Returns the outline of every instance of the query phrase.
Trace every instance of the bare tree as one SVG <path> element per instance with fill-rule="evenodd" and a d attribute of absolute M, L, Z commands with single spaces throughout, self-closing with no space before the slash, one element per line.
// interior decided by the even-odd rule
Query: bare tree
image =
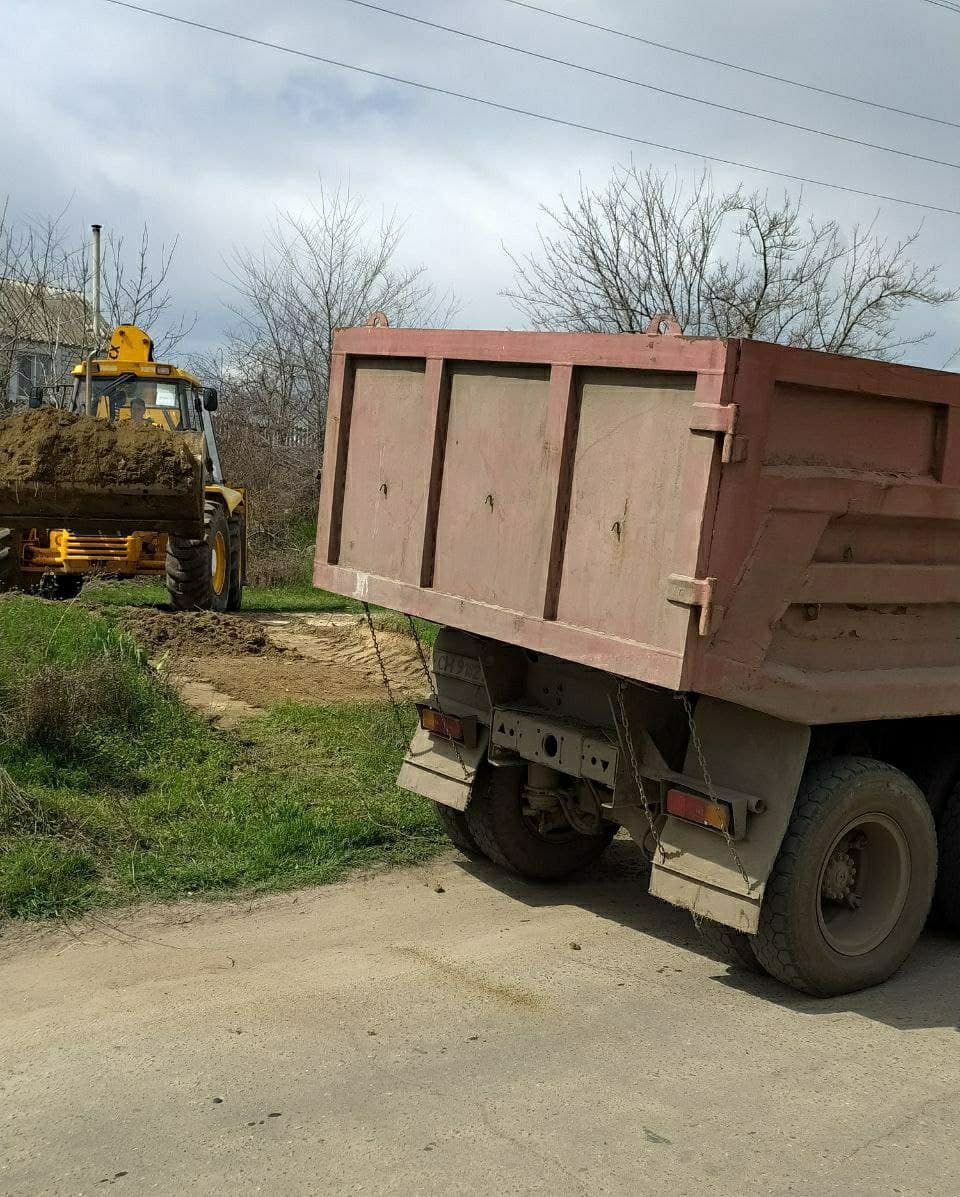
<path fill-rule="evenodd" d="M 196 373 L 219 385 L 221 396 L 218 424 L 224 468 L 235 480 L 249 484 L 256 496 L 250 528 L 254 570 L 259 580 L 268 582 L 306 567 L 307 553 L 299 553 L 298 523 L 315 518 L 334 333 L 337 329 L 364 323 L 373 312 L 384 311 L 392 325 L 431 325 L 444 322 L 455 310 L 449 297 L 437 294 L 423 267 L 399 264 L 403 227 L 396 215 L 371 216 L 361 199 L 345 188 L 324 189 L 305 213 L 278 212 L 260 249 L 236 249 L 228 264 L 234 297 L 229 307 L 236 319 L 223 348 L 214 358 L 196 362 Z"/>
<path fill-rule="evenodd" d="M 443 323 L 455 310 L 450 297 L 439 295 L 426 277 L 425 267 L 397 264 L 404 227 L 395 214 L 372 220 L 363 202 L 346 188 L 324 189 L 305 214 L 281 211 L 268 231 L 264 246 L 259 251 L 235 250 L 229 268 L 236 297 L 230 308 L 238 320 L 229 337 L 229 354 L 238 369 L 258 376 L 263 386 L 258 395 L 246 394 L 249 418 L 286 430 L 307 420 L 311 439 L 321 445 L 325 419 L 333 336 L 337 329 L 365 322 L 371 313 L 382 309 L 394 325 Z"/>
<path fill-rule="evenodd" d="M 632 164 L 616 168 L 604 188 L 592 189 L 582 185 L 575 199 L 561 198 L 558 209 L 543 209 L 548 221 L 537 252 L 518 258 L 511 254 L 516 273 L 513 287 L 505 293 L 538 329 L 639 332 L 656 313 L 669 312 L 689 334 L 745 337 L 876 358 L 889 358 L 931 337 L 930 331 L 907 337 L 897 332 L 899 316 L 910 306 L 939 307 L 956 299 L 960 293 L 937 285 L 937 266 L 919 266 L 911 257 L 921 229 L 894 243 L 876 234 L 876 221 L 845 230 L 834 220 L 820 221 L 804 214 L 802 197 L 772 204 L 764 193 L 716 192 L 706 171 L 688 188 L 674 177 Z"/>
<path fill-rule="evenodd" d="M 169 246 L 161 244 L 157 252 L 152 251 L 150 234 L 146 223 L 142 228 L 137 246 L 128 250 L 124 236 L 111 230 L 107 235 L 103 258 L 102 303 L 102 319 L 108 329 L 123 323 L 135 324 L 149 333 L 154 341 L 155 356 L 162 359 L 169 356 L 192 331 L 197 319 L 177 310 L 168 286 L 168 278 L 179 242 L 178 236 Z"/>
<path fill-rule="evenodd" d="M 86 235 L 67 221 L 66 209 L 51 218 L 13 220 L 6 203 L 0 213 L 0 405 L 8 400 L 11 379 L 25 361 L 30 362 L 31 381 L 53 388 L 64 384 L 73 365 L 94 347 L 93 316 L 90 299 L 90 262 Z M 159 356 L 172 351 L 193 326 L 172 312 L 173 302 L 167 282 L 177 243 L 153 253 L 148 229 L 144 227 L 135 252 L 128 252 L 123 236 L 108 234 L 103 261 L 102 324 L 105 332 L 118 323 L 140 323 L 154 336 Z"/>

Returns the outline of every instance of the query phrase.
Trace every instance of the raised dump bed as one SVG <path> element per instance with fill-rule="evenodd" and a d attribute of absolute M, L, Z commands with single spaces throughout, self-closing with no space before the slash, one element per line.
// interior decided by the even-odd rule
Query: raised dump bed
<path fill-rule="evenodd" d="M 598 855 L 617 826 L 625 827 L 652 860 L 651 892 L 725 926 L 722 945 L 795 987 L 826 995 L 877 983 L 898 968 L 922 928 L 936 884 L 941 921 L 960 929 L 960 692 L 960 379 L 950 374 L 743 341 L 660 336 L 394 330 L 377 324 L 338 333 L 334 347 L 315 571 L 316 585 L 444 624 L 433 653 L 433 693 L 401 772 L 400 784 L 433 800 L 453 842 L 528 877 L 559 877 Z"/>

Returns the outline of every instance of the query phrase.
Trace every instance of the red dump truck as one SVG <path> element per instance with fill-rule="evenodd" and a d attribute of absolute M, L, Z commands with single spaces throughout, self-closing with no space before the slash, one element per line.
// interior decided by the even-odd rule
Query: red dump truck
<path fill-rule="evenodd" d="M 689 339 L 663 318 L 645 336 L 390 329 L 381 324 L 341 331 L 335 339 L 314 584 L 439 623 L 429 696 L 398 783 L 434 802 L 453 843 L 528 878 L 561 878 L 599 855 L 620 827 L 650 856 L 650 893 L 689 910 L 730 952 L 795 988 L 821 996 L 852 991 L 887 979 L 908 956 L 934 904 L 942 923 L 960 928 L 960 384 L 958 375 L 734 339 Z"/>

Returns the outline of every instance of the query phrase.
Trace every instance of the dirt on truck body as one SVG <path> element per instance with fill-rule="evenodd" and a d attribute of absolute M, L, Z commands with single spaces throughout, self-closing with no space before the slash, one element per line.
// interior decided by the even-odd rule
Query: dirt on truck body
<path fill-rule="evenodd" d="M 400 774 L 400 784 L 432 800 L 454 843 L 527 877 L 561 877 L 602 852 L 617 827 L 625 827 L 652 860 L 650 892 L 684 908 L 737 960 L 812 994 L 840 993 L 879 983 L 899 968 L 923 927 L 935 895 L 941 921 L 960 930 L 960 639 L 960 386 L 956 375 L 746 341 L 685 337 L 664 317 L 645 335 L 466 332 L 369 327 L 339 332 L 335 345 L 315 569 L 316 585 L 445 624 L 433 654 L 434 693 Z"/>

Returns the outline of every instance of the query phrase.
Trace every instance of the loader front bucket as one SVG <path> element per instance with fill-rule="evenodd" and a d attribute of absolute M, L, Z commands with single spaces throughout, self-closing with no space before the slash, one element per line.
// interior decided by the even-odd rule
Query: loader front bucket
<path fill-rule="evenodd" d="M 0 526 L 27 529 L 65 528 L 88 534 L 125 535 L 135 531 L 153 531 L 198 538 L 203 536 L 205 442 L 201 433 L 172 431 L 145 424 L 117 423 L 47 408 L 18 413 L 0 420 Z"/>

